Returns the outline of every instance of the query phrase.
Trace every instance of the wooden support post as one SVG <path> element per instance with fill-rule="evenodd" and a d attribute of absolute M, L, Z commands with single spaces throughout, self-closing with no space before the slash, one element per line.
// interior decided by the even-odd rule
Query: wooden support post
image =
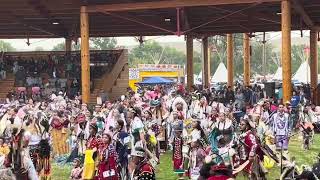
<path fill-rule="evenodd" d="M 80 13 L 80 19 L 81 39 L 81 77 L 82 97 L 82 102 L 85 103 L 89 103 L 90 97 L 90 63 L 89 44 L 89 19 L 88 15 L 87 8 L 86 6 L 81 6 Z"/>
<path fill-rule="evenodd" d="M 266 76 L 267 72 L 266 56 L 266 34 L 264 31 L 263 36 L 263 42 L 262 40 L 263 46 L 262 61 L 262 72 L 264 77 Z"/>
<path fill-rule="evenodd" d="M 194 74 L 193 67 L 193 37 L 191 36 L 187 36 L 186 41 L 186 46 L 187 62 L 187 67 L 186 65 L 187 71 L 187 86 L 188 90 L 191 90 L 191 86 L 195 85 L 194 84 L 194 79 L 193 72 Z"/>
<path fill-rule="evenodd" d="M 210 75 L 208 67 L 208 61 L 209 63 L 208 58 L 209 60 L 208 53 L 208 37 L 204 37 L 202 40 L 202 44 L 203 60 L 203 77 L 202 75 L 203 87 L 205 88 L 209 88 L 210 84 L 209 79 L 210 79 L 209 77 Z"/>
<path fill-rule="evenodd" d="M 310 33 L 310 72 L 311 82 L 312 98 L 312 102 L 317 105 L 318 105 L 317 98 L 317 94 L 318 76 L 318 55 L 317 46 L 318 32 L 314 30 L 311 30 Z"/>
<path fill-rule="evenodd" d="M 68 61 L 70 61 L 71 53 L 71 46 L 72 42 L 71 38 L 66 38 L 65 41 L 65 49 L 67 60 Z"/>
<path fill-rule="evenodd" d="M 211 80 L 211 45 L 210 47 L 208 43 L 207 53 L 208 51 L 208 61 L 207 65 L 208 71 L 208 79 L 209 83 L 208 88 L 210 88 Z"/>
<path fill-rule="evenodd" d="M 244 33 L 243 36 L 243 58 L 244 62 L 243 60 L 244 70 L 244 76 L 243 80 L 244 82 L 244 86 L 249 86 L 250 84 L 250 48 L 249 35 L 246 33 Z"/>
<path fill-rule="evenodd" d="M 231 34 L 227 34 L 227 62 L 228 78 L 228 83 L 227 85 L 231 87 L 233 89 L 234 86 L 233 81 L 233 70 L 234 72 L 233 67 L 233 35 Z"/>
<path fill-rule="evenodd" d="M 283 0 L 281 4 L 281 19 L 282 39 L 282 64 L 283 70 L 282 68 L 283 84 L 283 101 L 284 103 L 291 100 L 292 92 L 292 83 L 291 78 L 292 74 L 291 67 L 291 4 L 290 0 Z"/>
<path fill-rule="evenodd" d="M 71 38 L 66 38 L 65 41 L 65 49 L 66 53 L 71 52 L 72 48 L 71 50 L 72 45 L 72 41 Z"/>

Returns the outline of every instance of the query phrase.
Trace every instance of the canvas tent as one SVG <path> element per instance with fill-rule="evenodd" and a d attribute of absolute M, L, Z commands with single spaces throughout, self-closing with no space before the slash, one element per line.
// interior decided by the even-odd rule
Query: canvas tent
<path fill-rule="evenodd" d="M 282 80 L 282 67 L 278 67 L 278 68 L 275 74 L 274 74 L 272 79 L 275 80 L 280 80 L 278 81 Z"/>
<path fill-rule="evenodd" d="M 143 85 L 150 85 L 165 84 L 170 84 L 175 83 L 171 80 L 160 77 L 152 77 L 147 79 L 146 79 L 143 81 L 136 84 Z"/>
<path fill-rule="evenodd" d="M 201 85 L 202 83 L 202 78 L 198 78 L 195 74 L 194 76 L 194 84 L 197 85 Z"/>
<path fill-rule="evenodd" d="M 200 72 L 196 77 L 196 78 L 198 81 L 202 81 L 202 71 L 200 71 Z"/>
<path fill-rule="evenodd" d="M 306 61 L 302 63 L 294 75 L 292 79 L 292 80 L 299 81 L 301 83 L 310 83 L 310 67 L 308 63 L 308 61 Z"/>
<path fill-rule="evenodd" d="M 227 69 L 223 63 L 221 61 L 220 64 L 218 66 L 216 71 L 212 77 L 211 82 L 214 83 L 224 83 L 228 81 L 228 73 Z"/>
<path fill-rule="evenodd" d="M 202 83 L 201 79 L 203 78 L 198 78 L 198 75 L 196 74 L 193 75 L 194 80 L 194 84 L 197 85 L 201 85 Z M 187 82 L 187 75 L 185 75 L 185 82 Z"/>

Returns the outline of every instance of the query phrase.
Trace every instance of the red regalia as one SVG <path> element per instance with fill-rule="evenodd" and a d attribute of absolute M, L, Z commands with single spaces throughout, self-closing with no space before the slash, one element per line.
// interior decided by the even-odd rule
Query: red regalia
<path fill-rule="evenodd" d="M 98 148 L 98 140 L 95 136 L 94 134 L 94 136 L 90 136 L 90 137 L 87 142 L 86 145 L 87 149 L 91 149 Z"/>
<path fill-rule="evenodd" d="M 255 136 L 251 130 L 250 130 L 246 132 L 242 134 L 241 133 L 240 140 L 242 144 L 240 150 L 240 158 L 241 164 L 242 164 L 248 160 L 251 155 L 253 157 L 257 155 L 261 161 L 263 159 L 263 155 L 261 150 L 260 147 L 259 139 Z M 244 170 L 248 173 L 251 174 L 252 170 L 252 162 L 250 162 L 245 168 Z"/>
<path fill-rule="evenodd" d="M 175 137 L 173 143 L 173 156 L 172 158 L 173 162 L 173 166 L 175 171 L 183 169 L 182 168 L 183 161 L 182 150 L 182 142 L 183 142 L 181 137 Z"/>
<path fill-rule="evenodd" d="M 133 175 L 133 179 L 135 180 L 135 179 L 139 180 L 143 179 L 148 180 L 155 180 L 155 172 L 151 165 L 146 162 L 142 162 L 142 165 L 140 166 L 136 166 L 138 167 L 134 170 Z"/>
<path fill-rule="evenodd" d="M 98 150 L 99 158 L 98 170 L 98 174 L 96 178 L 96 180 L 118 180 L 119 178 L 117 168 L 116 158 L 117 160 L 116 152 L 112 145 L 101 144 Z"/>

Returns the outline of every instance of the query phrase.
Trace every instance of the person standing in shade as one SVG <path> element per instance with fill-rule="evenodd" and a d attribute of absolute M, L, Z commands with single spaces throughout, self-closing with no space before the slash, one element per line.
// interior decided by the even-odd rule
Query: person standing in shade
<path fill-rule="evenodd" d="M 272 129 L 275 137 L 276 145 L 276 150 L 281 151 L 279 150 L 283 150 L 287 151 L 288 149 L 289 137 L 291 132 L 289 120 L 289 114 L 284 112 L 284 108 L 283 104 L 280 104 L 278 108 L 278 111 L 271 117 Z"/>

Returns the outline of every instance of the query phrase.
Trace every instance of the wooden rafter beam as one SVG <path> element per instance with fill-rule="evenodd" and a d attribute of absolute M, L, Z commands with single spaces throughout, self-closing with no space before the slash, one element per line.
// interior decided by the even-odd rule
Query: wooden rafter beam
<path fill-rule="evenodd" d="M 188 9 L 182 8 L 180 12 L 182 21 L 182 30 L 186 30 L 190 29 L 190 24 L 187 10 Z"/>
<path fill-rule="evenodd" d="M 272 15 L 267 15 L 257 12 L 255 12 L 249 15 L 244 13 L 240 13 L 236 15 L 240 15 L 244 17 L 251 17 L 255 19 L 261 20 L 269 22 L 272 22 L 277 24 L 281 24 L 281 22 L 280 17 L 279 17 Z M 210 9 L 213 9 L 218 10 L 224 12 L 231 13 L 232 11 L 230 10 L 218 7 L 210 7 Z"/>
<path fill-rule="evenodd" d="M 192 28 L 188 30 L 183 32 L 184 34 L 195 30 L 208 25 L 214 23 L 212 22 L 217 22 L 217 21 L 231 17 L 231 16 L 242 12 L 243 11 L 247 10 L 256 6 L 260 4 L 261 3 L 255 3 L 253 4 L 249 4 L 251 5 L 247 6 L 244 8 L 237 10 L 225 15 L 214 19 L 210 21 L 204 23 L 198 26 Z"/>
<path fill-rule="evenodd" d="M 24 39 L 26 38 L 25 35 L 20 35 L 4 34 L 0 34 L 0 39 Z M 58 36 L 54 36 L 42 35 L 35 35 L 31 37 L 34 38 L 39 38 L 37 39 L 46 38 L 58 38 Z"/>
<path fill-rule="evenodd" d="M 258 3 L 281 2 L 281 0 L 165 0 L 163 1 L 142 2 L 138 3 L 121 3 L 117 4 L 99 5 L 89 5 L 87 9 L 88 12 L 95 12 L 106 11 L 110 12 L 123 11 L 146 10 L 147 9 L 164 9 L 169 8 L 186 7 L 207 6 L 221 5 L 236 4 L 243 4 Z"/>
<path fill-rule="evenodd" d="M 269 22 L 272 22 L 277 24 L 281 24 L 281 20 L 280 17 L 279 17 L 272 15 L 267 15 L 260 13 L 256 12 L 255 11 L 254 16 L 253 18 L 257 18 L 257 19 Z"/>
<path fill-rule="evenodd" d="M 37 27 L 33 25 L 29 25 L 25 24 L 26 26 L 30 28 L 38 31 L 41 32 L 48 34 L 48 35 L 57 36 L 57 34 L 55 33 L 53 33 L 49 31 L 45 30 L 40 27 Z"/>
<path fill-rule="evenodd" d="M 59 26 L 60 29 L 64 32 L 63 34 L 59 33 L 55 33 L 55 34 L 63 37 L 68 36 L 68 32 L 64 25 L 61 21 L 56 19 L 52 14 L 51 16 L 51 11 L 48 10 L 46 6 L 40 1 L 42 0 L 29 0 L 28 3 L 34 9 L 43 17 L 48 19 L 47 20 L 48 26 Z M 55 22 L 60 23 L 57 25 L 53 25 L 51 24 Z"/>
<path fill-rule="evenodd" d="M 155 25 L 149 22 L 144 21 L 139 19 L 133 18 L 135 17 L 125 16 L 113 13 L 102 11 L 100 12 L 117 18 L 118 18 L 132 22 L 134 22 L 134 23 L 149 27 L 159 30 L 169 33 L 173 34 L 171 35 L 175 34 L 175 32 L 169 29 L 158 26 L 160 25 Z"/>
<path fill-rule="evenodd" d="M 51 36 L 55 36 L 62 37 L 65 35 L 63 32 L 54 32 L 51 30 L 50 30 L 46 27 L 39 26 L 34 24 L 31 24 L 23 19 L 23 18 L 16 16 L 15 16 L 13 12 L 9 12 L 8 14 L 9 14 L 11 18 L 9 19 L 13 22 L 18 23 L 24 25 L 24 26 L 37 31 L 47 34 Z"/>
<path fill-rule="evenodd" d="M 314 24 L 309 15 L 308 15 L 300 1 L 301 0 L 292 0 L 293 7 L 295 10 L 296 11 L 300 14 L 302 18 L 305 23 L 309 28 L 313 28 Z"/>

